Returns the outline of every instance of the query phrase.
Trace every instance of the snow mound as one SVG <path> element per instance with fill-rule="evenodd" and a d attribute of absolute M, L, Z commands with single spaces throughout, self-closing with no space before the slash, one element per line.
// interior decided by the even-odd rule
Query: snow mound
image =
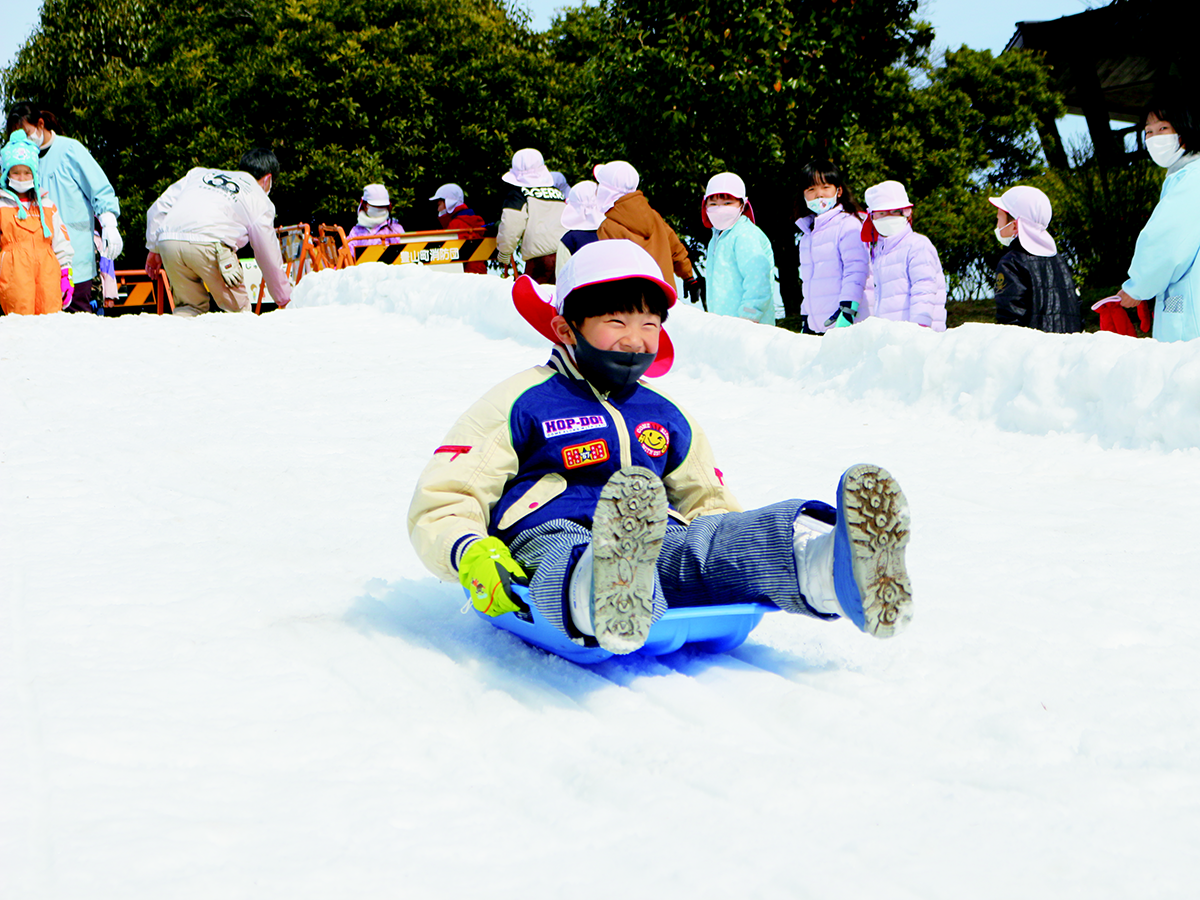
<path fill-rule="evenodd" d="M 782 378 L 812 393 L 903 404 L 917 411 L 940 411 L 960 419 L 992 423 L 1001 430 L 1036 435 L 1072 433 L 1096 440 L 1103 447 L 1170 450 L 1200 447 L 1200 342 L 1168 344 L 1107 334 L 1052 335 L 1010 326 L 971 324 L 940 334 L 906 324 L 875 319 L 817 338 L 727 317 L 710 315 L 681 303 L 673 310 L 667 327 L 676 345 L 675 373 L 711 380 L 768 386 Z M 444 274 L 414 267 L 367 264 L 352 269 L 308 275 L 297 289 L 294 306 L 366 305 L 381 311 L 409 316 L 422 323 L 456 324 L 491 339 L 508 339 L 537 347 L 545 343 L 518 315 L 510 302 L 511 281 L 468 275 Z"/>

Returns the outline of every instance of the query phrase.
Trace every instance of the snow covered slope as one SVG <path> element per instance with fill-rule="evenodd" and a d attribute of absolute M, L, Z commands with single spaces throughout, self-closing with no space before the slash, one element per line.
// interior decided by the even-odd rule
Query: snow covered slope
<path fill-rule="evenodd" d="M 1200 836 L 1200 697 L 1195 565 L 1200 499 L 1200 344 L 1164 345 L 1106 335 L 1059 337 L 986 325 L 939 334 L 875 320 L 816 339 L 678 308 L 668 322 L 679 360 L 662 385 L 704 423 L 727 479 L 746 506 L 788 496 L 829 497 L 843 468 L 867 460 L 889 466 L 911 497 L 916 621 L 894 642 L 873 641 L 848 626 L 774 614 L 733 654 L 613 662 L 588 670 L 545 655 L 461 612 L 462 593 L 419 569 L 403 524 L 414 479 L 455 416 L 498 378 L 545 359 L 546 345 L 512 310 L 505 281 L 370 265 L 305 278 L 292 309 L 264 316 L 0 318 L 0 897 L 10 898 L 609 897 L 1187 897 L 1195 892 L 1190 854 Z"/>

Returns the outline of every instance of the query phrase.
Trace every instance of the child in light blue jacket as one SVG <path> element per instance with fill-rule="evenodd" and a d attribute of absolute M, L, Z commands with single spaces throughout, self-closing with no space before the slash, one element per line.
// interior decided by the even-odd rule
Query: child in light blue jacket
<path fill-rule="evenodd" d="M 772 247 L 767 237 L 756 225 L 743 180 L 735 174 L 726 172 L 713 176 L 707 184 L 701 208 L 701 217 L 704 224 L 714 230 L 707 249 L 706 266 L 707 308 L 709 312 L 743 318 L 769 325 L 775 324 L 777 287 L 774 277 L 774 260 Z"/>

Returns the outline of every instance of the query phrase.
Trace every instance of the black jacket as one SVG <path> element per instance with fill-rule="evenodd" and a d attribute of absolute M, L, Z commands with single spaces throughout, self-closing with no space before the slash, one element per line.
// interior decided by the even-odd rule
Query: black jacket
<path fill-rule="evenodd" d="M 1069 268 L 1060 255 L 1045 257 L 1033 255 L 1015 243 L 999 261 L 996 276 L 996 320 L 998 324 L 1013 324 L 1054 333 L 1072 333 L 1082 331 L 1081 306 Z"/>

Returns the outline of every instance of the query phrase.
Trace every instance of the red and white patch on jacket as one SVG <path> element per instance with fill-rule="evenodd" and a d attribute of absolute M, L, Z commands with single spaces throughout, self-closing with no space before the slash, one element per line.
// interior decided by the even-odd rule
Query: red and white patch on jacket
<path fill-rule="evenodd" d="M 668 451 L 670 437 L 667 429 L 657 422 L 647 421 L 635 426 L 634 435 L 646 453 L 653 458 L 659 458 Z"/>
<path fill-rule="evenodd" d="M 562 452 L 563 465 L 569 470 L 585 466 L 600 464 L 611 458 L 606 440 L 600 439 L 593 441 L 579 444 L 564 448 Z"/>

